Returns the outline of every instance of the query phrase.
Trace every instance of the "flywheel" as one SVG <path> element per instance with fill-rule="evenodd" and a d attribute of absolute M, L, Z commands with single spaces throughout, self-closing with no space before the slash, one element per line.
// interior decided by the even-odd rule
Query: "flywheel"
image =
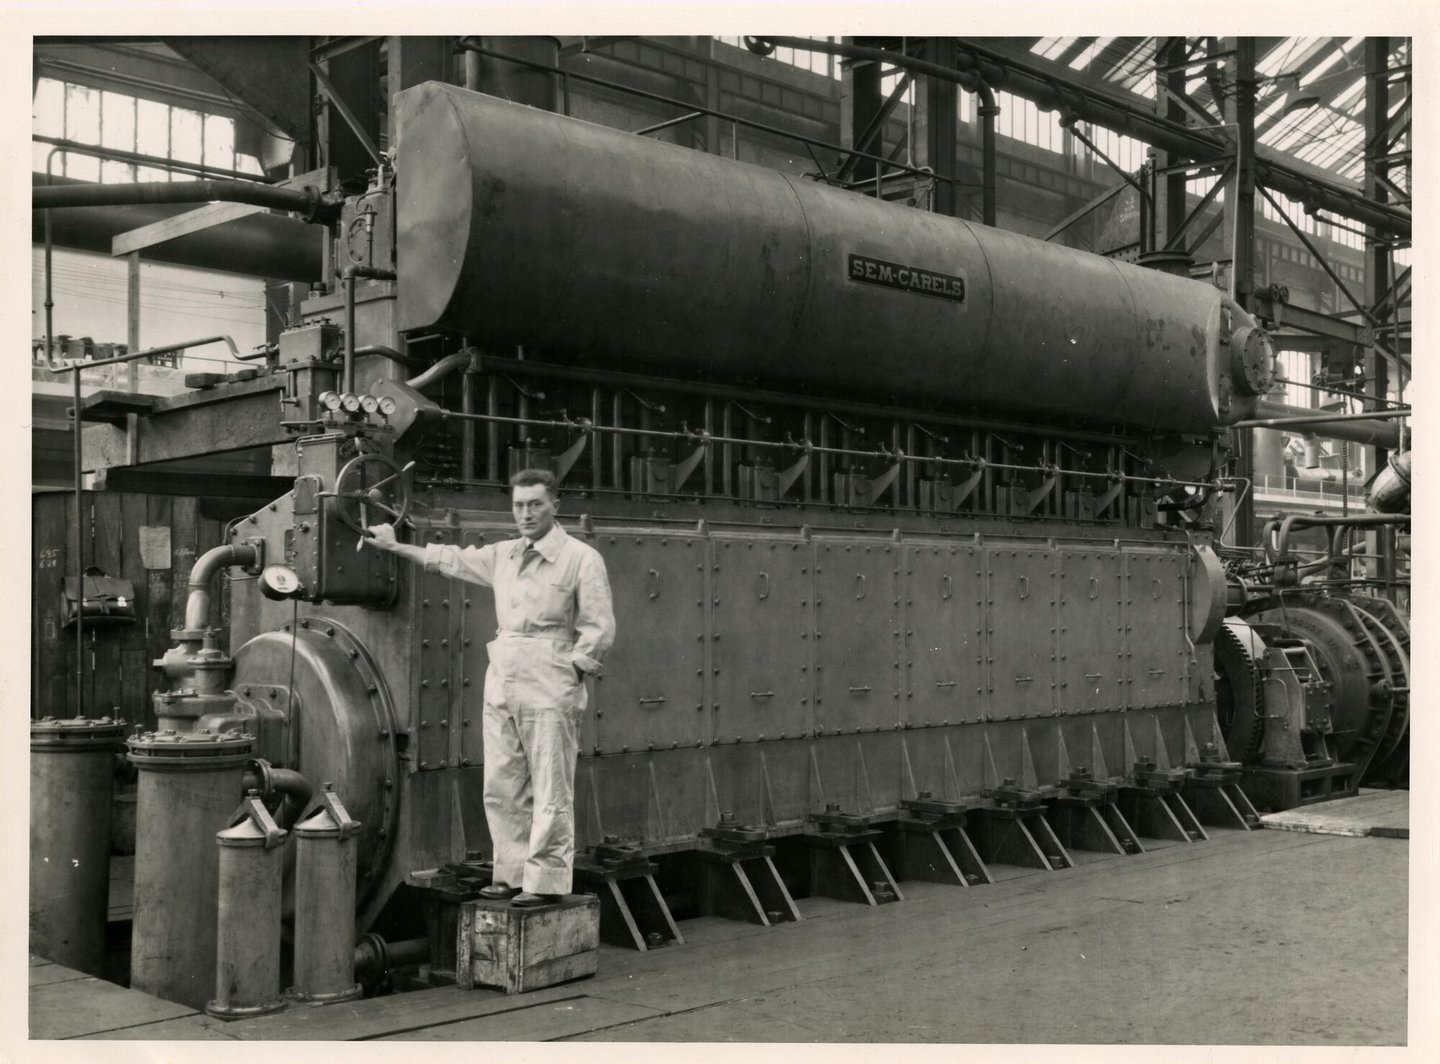
<path fill-rule="evenodd" d="M 1266 646 L 1250 625 L 1241 620 L 1232 618 L 1224 621 L 1214 639 L 1215 686 L 1218 721 L 1230 755 L 1246 763 L 1258 759 L 1264 740 L 1265 706 L 1261 666 Z"/>

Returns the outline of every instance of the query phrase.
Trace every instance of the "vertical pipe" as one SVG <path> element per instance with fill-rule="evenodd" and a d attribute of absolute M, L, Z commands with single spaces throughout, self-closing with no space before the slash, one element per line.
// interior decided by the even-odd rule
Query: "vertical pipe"
<path fill-rule="evenodd" d="M 722 482 L 721 493 L 727 498 L 733 498 L 733 446 L 728 441 L 733 438 L 733 403 L 727 400 L 724 405 L 722 415 L 722 436 L 727 440 L 722 446 Z"/>
<path fill-rule="evenodd" d="M 612 487 L 618 491 L 623 491 L 626 483 L 623 466 L 624 458 L 621 435 L 613 434 L 611 454 L 612 474 Z M 612 426 L 618 428 L 622 426 L 622 392 L 617 388 L 614 392 L 612 398 Z"/>
<path fill-rule="evenodd" d="M 896 510 L 907 503 L 910 497 L 909 492 L 902 498 L 902 487 L 906 486 L 898 476 L 892 483 L 891 493 L 892 505 Z M 901 424 L 898 420 L 893 423 L 891 445 L 892 452 L 898 452 L 902 450 L 902 429 Z M 911 463 L 903 463 L 908 472 L 912 467 Z M 907 472 L 907 481 L 911 475 Z M 909 453 L 907 447 L 905 453 Z M 894 460 L 899 461 L 898 457 Z"/>
<path fill-rule="evenodd" d="M 476 441 L 475 422 L 467 417 L 461 424 L 461 464 L 460 475 L 462 483 L 468 484 L 475 479 L 475 445 Z M 476 376 L 471 367 L 466 367 L 462 372 L 462 412 L 467 415 L 474 415 L 476 406 Z M 468 348 L 468 338 L 464 342 Z"/>
<path fill-rule="evenodd" d="M 829 417 L 822 413 L 819 417 L 819 445 L 822 449 L 819 460 L 819 501 L 823 504 L 828 503 L 832 495 L 832 486 L 830 476 L 830 456 L 824 449 L 829 447 Z"/>
<path fill-rule="evenodd" d="M 605 444 L 605 434 L 600 432 L 592 432 L 591 444 L 591 468 L 592 490 L 598 492 L 603 487 L 603 448 Z M 603 423 L 603 402 L 601 389 L 596 385 L 591 391 L 591 422 L 595 427 Z"/>
<path fill-rule="evenodd" d="M 707 498 L 714 494 L 714 451 L 713 446 L 707 446 L 705 452 L 703 460 L 704 472 L 704 493 Z M 703 424 L 705 433 L 707 437 L 714 434 L 714 405 L 713 400 L 707 399 L 704 403 Z"/>
<path fill-rule="evenodd" d="M 84 716 L 83 613 L 84 587 L 84 558 L 81 515 L 83 500 L 80 370 L 78 363 L 71 371 L 73 375 L 72 390 L 73 473 L 75 510 L 74 519 L 74 570 L 79 589 L 80 608 L 76 616 L 75 702 L 73 715 L 77 718 Z M 46 338 L 46 366 L 53 365 L 54 334 L 53 319 L 53 236 L 51 210 L 45 209 L 44 215 L 45 251 L 44 255 Z M 51 185 L 54 158 L 63 149 L 56 147 L 46 154 L 45 185 Z"/>
<path fill-rule="evenodd" d="M 348 268 L 342 275 L 342 283 L 344 302 L 345 344 L 342 377 L 342 393 L 349 394 L 354 393 L 354 360 L 356 316 L 355 301 L 356 276 Z"/>
<path fill-rule="evenodd" d="M 1385 581 L 1383 592 L 1385 597 L 1393 604 L 1398 604 L 1397 561 L 1397 530 L 1395 526 L 1383 526 L 1380 530 L 1382 542 L 1382 551 L 1384 567 L 1382 577 Z"/>
<path fill-rule="evenodd" d="M 996 494 L 995 473 L 987 464 L 994 461 L 994 438 L 992 433 L 986 433 L 984 439 L 984 458 L 987 463 L 981 482 L 982 492 L 982 507 L 984 512 L 993 513 L 996 509 Z"/>
<path fill-rule="evenodd" d="M 918 509 L 918 499 L 916 491 L 916 462 L 906 462 L 905 489 L 905 497 L 904 504 L 913 509 Z M 917 436 L 916 427 L 912 424 L 907 427 L 905 451 L 907 455 L 912 455 L 916 452 Z"/>
<path fill-rule="evenodd" d="M 75 617 L 76 654 L 75 669 L 76 686 L 75 717 L 83 717 L 85 704 L 84 689 L 84 601 L 85 597 L 84 574 L 84 543 L 82 533 L 83 489 L 81 413 L 81 370 L 78 362 L 71 370 L 73 413 L 72 423 L 73 441 L 73 467 L 75 512 L 74 519 L 74 533 L 75 569 L 78 586 L 78 606 Z"/>
<path fill-rule="evenodd" d="M 497 422 L 491 420 L 487 425 L 487 479 L 492 483 L 500 482 L 499 426 Z M 498 394 L 499 382 L 497 376 L 492 373 L 487 378 L 487 414 L 493 418 L 497 416 L 499 407 Z"/>
<path fill-rule="evenodd" d="M 809 462 L 802 473 L 803 489 L 803 499 L 806 504 L 812 503 L 814 492 L 813 483 L 814 471 Z M 813 436 L 814 426 L 814 415 L 808 411 L 804 414 L 803 429 L 803 440 L 809 444 Z"/>
<path fill-rule="evenodd" d="M 1000 113 L 992 90 L 982 82 L 977 89 L 980 99 L 979 115 L 981 119 L 982 151 L 982 223 L 988 226 L 996 226 L 996 157 L 997 153 L 995 117 Z"/>

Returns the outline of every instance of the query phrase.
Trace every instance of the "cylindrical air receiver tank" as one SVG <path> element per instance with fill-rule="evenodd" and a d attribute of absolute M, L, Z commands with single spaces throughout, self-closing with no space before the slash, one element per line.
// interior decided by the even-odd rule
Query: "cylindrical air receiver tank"
<path fill-rule="evenodd" d="M 59 719 L 48 717 L 32 722 L 30 749 L 30 868 L 29 879 L 30 951 L 55 963 L 90 974 L 100 974 L 104 960 L 108 906 L 114 759 L 122 747 L 124 722 L 107 717 Z"/>
<path fill-rule="evenodd" d="M 229 826 L 214 835 L 218 850 L 218 909 L 214 996 L 205 1010 L 217 1018 L 231 1020 L 275 1011 L 285 1004 L 280 988 L 281 919 L 285 832 L 275 822 L 253 789 L 231 816 Z"/>
<path fill-rule="evenodd" d="M 401 329 L 446 328 L 496 350 L 522 343 L 533 357 L 561 361 L 587 359 L 687 373 L 926 399 L 949 405 L 1180 432 L 1206 432 L 1247 416 L 1274 377 L 1271 343 L 1248 315 L 1214 286 L 1008 232 L 893 204 L 790 174 L 660 142 L 437 83 L 426 83 L 397 96 L 398 323 Z"/>
<path fill-rule="evenodd" d="M 296 862 L 294 937 L 295 941 L 293 997 L 307 1001 L 334 1001 L 359 996 L 362 990 L 355 977 L 357 832 L 361 824 L 349 816 L 330 782 L 325 782 L 318 798 L 321 807 L 294 829 L 297 853 Z"/>
<path fill-rule="evenodd" d="M 170 730 L 146 734 L 129 742 L 129 759 L 138 772 L 131 987 L 155 996 L 203 1010 L 212 997 L 215 983 L 218 864 L 215 834 L 226 827 L 241 791 L 242 766 L 253 750 L 253 737 L 233 731 L 217 734 L 201 731 L 181 734 Z"/>

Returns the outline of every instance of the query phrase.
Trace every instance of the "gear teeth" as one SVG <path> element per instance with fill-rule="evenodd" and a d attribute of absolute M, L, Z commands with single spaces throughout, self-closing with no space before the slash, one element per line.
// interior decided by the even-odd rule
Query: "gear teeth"
<path fill-rule="evenodd" d="M 1230 697 L 1230 714 L 1221 723 L 1227 745 L 1233 755 L 1245 762 L 1252 762 L 1260 756 L 1264 737 L 1264 694 L 1260 663 L 1264 655 L 1264 643 L 1247 623 L 1233 618 L 1224 621 L 1214 640 L 1214 654 L 1217 673 L 1217 702 L 1221 682 L 1227 686 Z"/>

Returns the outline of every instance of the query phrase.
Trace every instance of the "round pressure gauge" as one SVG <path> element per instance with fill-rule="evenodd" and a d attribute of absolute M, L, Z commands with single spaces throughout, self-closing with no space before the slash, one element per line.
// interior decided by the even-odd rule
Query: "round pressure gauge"
<path fill-rule="evenodd" d="M 318 401 L 326 410 L 335 411 L 339 409 L 341 404 L 341 397 L 337 391 L 324 391 L 318 396 Z"/>
<path fill-rule="evenodd" d="M 373 414 L 377 412 L 380 404 L 377 398 L 368 394 L 360 396 L 360 405 L 362 410 L 368 414 Z"/>
<path fill-rule="evenodd" d="M 378 401 L 378 407 L 379 411 L 383 416 L 388 417 L 392 416 L 396 413 L 398 406 L 396 399 L 390 396 L 383 396 Z"/>
<path fill-rule="evenodd" d="M 292 567 L 281 564 L 270 564 L 263 569 L 259 578 L 260 590 L 265 597 L 276 600 L 295 597 L 302 589 L 298 576 Z"/>
<path fill-rule="evenodd" d="M 345 393 L 340 400 L 341 409 L 348 413 L 357 413 L 360 409 L 360 398 L 356 395 L 352 393 Z"/>

